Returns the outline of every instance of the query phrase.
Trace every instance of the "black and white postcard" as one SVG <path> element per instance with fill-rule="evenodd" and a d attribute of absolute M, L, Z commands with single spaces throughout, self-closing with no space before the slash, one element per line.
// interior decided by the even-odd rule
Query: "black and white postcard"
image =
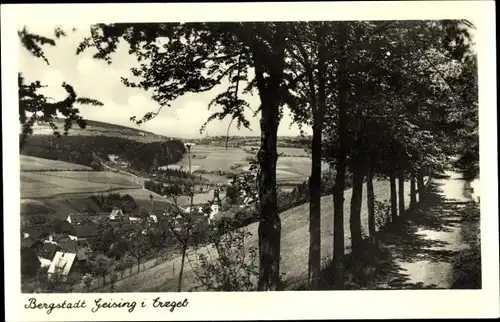
<path fill-rule="evenodd" d="M 2 105 L 6 320 L 56 321 L 89 320 L 224 320 L 499 317 L 495 40 L 494 3 L 489 1 L 366 2 L 2 5 Z"/>

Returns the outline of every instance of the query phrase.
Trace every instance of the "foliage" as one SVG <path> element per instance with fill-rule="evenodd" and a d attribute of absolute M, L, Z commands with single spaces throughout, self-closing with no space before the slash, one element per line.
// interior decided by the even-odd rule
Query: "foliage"
<path fill-rule="evenodd" d="M 389 201 L 388 200 L 378 201 L 380 200 L 375 200 L 374 206 L 375 224 L 376 231 L 378 231 L 383 228 L 387 226 L 390 222 L 390 216 L 391 206 Z"/>
<path fill-rule="evenodd" d="M 253 291 L 256 287 L 256 281 L 258 277 L 258 264 L 257 249 L 245 247 L 245 239 L 252 235 L 243 229 L 233 230 L 223 226 L 215 228 L 213 235 L 210 240 L 216 253 L 212 255 L 198 252 L 195 271 L 196 279 L 199 285 L 196 289 L 208 291 Z"/>
<path fill-rule="evenodd" d="M 123 195 L 123 196 L 118 193 L 111 193 L 104 195 L 105 194 L 95 195 L 91 196 L 92 201 L 96 203 L 101 210 L 105 212 L 111 212 L 115 207 L 120 209 L 127 214 L 136 213 L 138 209 L 138 206 L 134 199 L 131 195 L 127 194 Z"/>
<path fill-rule="evenodd" d="M 20 250 L 21 258 L 21 273 L 23 276 L 30 277 L 35 277 L 40 267 L 40 262 L 35 251 L 33 249 L 26 247 L 21 247 L 21 252 Z"/>
<path fill-rule="evenodd" d="M 92 284 L 93 278 L 92 274 L 85 274 L 84 276 L 83 274 L 81 281 L 81 285 L 84 290 L 88 292 L 90 291 L 90 288 Z"/>
<path fill-rule="evenodd" d="M 135 264 L 135 260 L 131 254 L 127 253 L 126 253 L 121 260 L 123 268 L 126 269 L 128 268 L 131 271 L 134 264 Z"/>
<path fill-rule="evenodd" d="M 53 273 L 49 275 L 47 272 L 48 268 L 40 268 L 37 275 L 37 289 L 36 293 L 70 293 L 71 285 L 67 282 L 65 277 L 57 270 Z"/>
<path fill-rule="evenodd" d="M 128 243 L 129 249 L 129 254 L 136 259 L 137 266 L 137 270 L 139 273 L 141 260 L 148 255 L 152 248 L 152 237 L 154 237 L 150 232 L 144 233 L 144 230 L 138 229 L 129 234 L 126 238 Z"/>
<path fill-rule="evenodd" d="M 102 254 L 97 254 L 94 258 L 90 259 L 90 266 L 92 269 L 92 274 L 96 276 L 100 276 L 103 277 L 103 282 L 105 282 L 105 278 L 106 276 L 110 271 L 113 263 L 111 259 L 106 256 Z"/>
<path fill-rule="evenodd" d="M 159 165 L 166 165 L 175 163 L 181 160 L 185 152 L 184 144 L 178 140 L 171 140 L 163 142 L 155 142 L 143 143 L 118 137 L 101 136 L 68 136 L 56 137 L 44 135 L 37 135 L 31 137 L 23 147 L 21 153 L 25 155 L 54 160 L 58 160 L 67 162 L 96 167 L 94 163 L 101 163 L 101 160 L 108 160 L 108 154 L 116 154 L 120 159 L 129 163 L 131 168 L 140 171 L 153 171 L 155 168 L 155 162 Z M 163 152 L 164 145 L 170 148 L 168 153 Z"/>

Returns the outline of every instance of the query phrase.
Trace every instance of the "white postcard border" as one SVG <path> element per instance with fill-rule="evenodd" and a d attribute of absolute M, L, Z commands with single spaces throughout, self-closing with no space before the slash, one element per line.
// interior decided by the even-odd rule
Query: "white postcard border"
<path fill-rule="evenodd" d="M 499 317 L 498 211 L 496 120 L 496 65 L 495 10 L 493 1 L 414 1 L 386 2 L 382 2 L 290 3 L 179 4 L 102 4 L 2 5 L 2 119 L 4 195 L 4 236 L 5 302 L 6 320 L 56 321 L 89 320 L 107 321 L 112 320 L 212 320 L 374 318 L 456 318 Z M 465 291 L 448 290 L 396 291 L 273 292 L 261 293 L 127 293 L 97 294 L 20 294 L 19 219 L 20 197 L 18 142 L 17 93 L 18 51 L 17 26 L 26 21 L 42 25 L 75 25 L 104 22 L 218 21 L 320 20 L 365 20 L 444 19 L 471 19 L 477 26 L 476 38 L 479 61 L 480 145 L 481 193 L 482 269 L 483 290 Z M 47 302 L 86 300 L 88 309 L 55 310 L 49 315 L 43 310 L 28 310 L 23 307 L 31 297 Z M 91 312 L 93 301 L 99 297 L 137 301 L 137 306 L 131 314 L 125 309 L 110 309 Z M 157 297 L 167 300 L 189 301 L 188 306 L 171 311 L 151 307 L 152 299 Z M 149 307 L 139 307 L 143 300 Z"/>

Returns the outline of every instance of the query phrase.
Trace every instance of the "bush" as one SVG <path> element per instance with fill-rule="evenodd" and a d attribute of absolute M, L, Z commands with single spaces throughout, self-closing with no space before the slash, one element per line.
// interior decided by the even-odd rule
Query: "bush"
<path fill-rule="evenodd" d="M 224 234 L 216 228 L 211 238 L 216 252 L 215 256 L 207 255 L 203 253 L 198 253 L 196 266 L 194 270 L 196 279 L 199 285 L 194 288 L 196 290 L 221 291 L 254 291 L 258 275 L 258 262 L 257 249 L 253 247 L 247 250 L 245 248 L 244 240 L 252 234 L 243 229 L 231 230 Z"/>
<path fill-rule="evenodd" d="M 387 225 L 390 221 L 390 214 L 391 206 L 389 201 L 385 200 L 381 201 L 375 200 L 374 210 L 375 216 L 375 225 L 376 231 L 378 231 L 382 228 L 386 227 Z"/>

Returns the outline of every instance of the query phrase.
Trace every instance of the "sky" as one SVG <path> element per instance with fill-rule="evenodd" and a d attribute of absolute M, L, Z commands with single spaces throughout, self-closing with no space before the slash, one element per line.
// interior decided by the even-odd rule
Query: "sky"
<path fill-rule="evenodd" d="M 19 69 L 27 81 L 39 80 L 48 87 L 43 89 L 42 93 L 55 99 L 63 99 L 66 95 L 61 85 L 64 81 L 73 86 L 78 96 L 96 99 L 102 102 L 105 106 L 80 106 L 80 113 L 85 119 L 94 120 L 138 128 L 130 119 L 131 116 L 142 117 L 146 112 L 157 111 L 159 105 L 150 98 L 150 94 L 143 90 L 130 88 L 122 84 L 120 77 L 131 77 L 130 68 L 137 65 L 136 57 L 128 54 L 128 45 L 121 42 L 112 58 L 112 65 L 92 58 L 93 50 L 88 50 L 76 56 L 77 45 L 90 33 L 90 25 L 85 26 L 62 26 L 68 36 L 56 40 L 56 46 L 44 46 L 44 52 L 49 61 L 49 66 L 41 59 L 34 56 L 20 45 Z M 172 102 L 170 107 L 163 109 L 156 118 L 141 125 L 140 129 L 167 136 L 192 138 L 209 135 L 226 135 L 230 119 L 212 121 L 206 128 L 206 132 L 200 134 L 199 130 L 212 112 L 207 109 L 209 103 L 225 84 L 221 84 L 219 88 L 215 88 L 209 92 L 185 95 Z M 253 112 L 249 109 L 246 114 L 251 124 L 250 129 L 237 129 L 234 122 L 229 135 L 260 135 L 259 121 L 260 115 L 253 117 Z M 293 125 L 289 110 L 285 109 L 283 118 L 279 126 L 278 135 L 283 136 L 300 135 L 298 127 Z M 55 26 L 27 25 L 29 32 L 53 38 Z M 257 93 L 246 97 L 253 111 L 257 109 L 260 102 Z"/>

